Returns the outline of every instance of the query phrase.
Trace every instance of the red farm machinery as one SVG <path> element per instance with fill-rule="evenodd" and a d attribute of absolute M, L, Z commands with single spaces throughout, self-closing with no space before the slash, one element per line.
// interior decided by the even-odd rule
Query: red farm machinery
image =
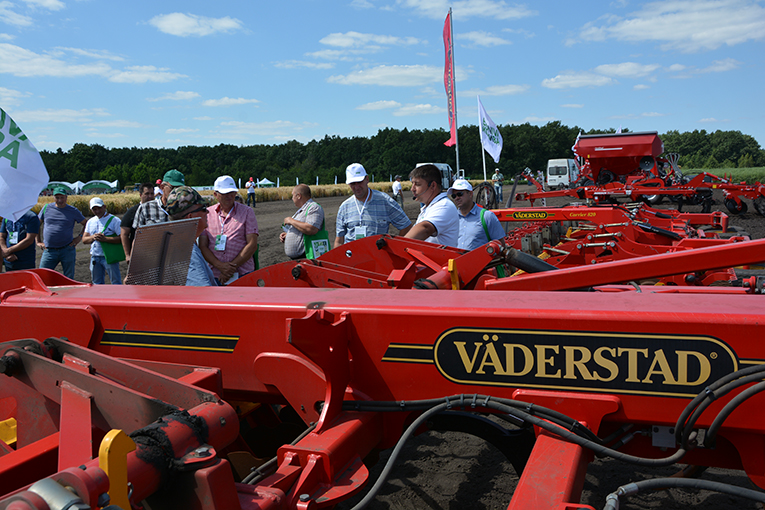
<path fill-rule="evenodd" d="M 353 508 L 364 508 L 384 486 L 408 438 L 429 429 L 464 431 L 487 440 L 504 454 L 520 478 L 507 509 L 589 509 L 579 500 L 588 466 L 597 455 L 650 469 L 682 463 L 742 470 L 756 487 L 742 487 L 690 477 L 653 478 L 614 488 L 604 505 L 617 509 L 620 500 L 640 491 L 674 487 L 716 490 L 737 497 L 765 502 L 765 407 L 760 393 L 765 387 L 763 278 L 751 269 L 765 259 L 765 241 L 729 234 L 725 214 L 662 211 L 640 204 L 507 209 L 495 211 L 502 221 L 521 223 L 504 237 L 471 252 L 388 235 L 355 240 L 314 260 L 291 261 L 258 270 L 225 287 L 97 286 L 75 282 L 46 269 L 0 274 L 0 510 L 135 509 L 329 509 L 361 497 Z M 369 477 L 378 452 L 393 449 L 376 480 Z"/>

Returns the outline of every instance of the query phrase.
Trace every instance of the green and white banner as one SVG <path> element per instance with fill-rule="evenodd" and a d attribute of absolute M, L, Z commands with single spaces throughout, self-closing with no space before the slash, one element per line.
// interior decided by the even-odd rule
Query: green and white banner
<path fill-rule="evenodd" d="M 19 219 L 38 202 L 39 193 L 46 187 L 49 181 L 49 176 L 39 153 L 15 122 L 4 110 L 0 107 L 0 217 L 11 219 L 15 222 Z"/>
<path fill-rule="evenodd" d="M 482 104 L 479 95 L 478 98 L 479 120 L 479 124 L 481 136 L 481 142 L 483 147 L 492 157 L 496 164 L 499 162 L 501 152 L 503 145 L 503 141 L 500 132 L 485 110 Z"/>

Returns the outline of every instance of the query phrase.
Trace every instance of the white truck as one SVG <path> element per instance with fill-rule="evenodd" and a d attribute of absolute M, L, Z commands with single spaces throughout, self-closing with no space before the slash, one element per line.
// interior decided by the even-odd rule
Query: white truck
<path fill-rule="evenodd" d="M 548 188 L 550 190 L 567 188 L 577 181 L 579 177 L 579 170 L 574 159 L 549 159 L 547 165 L 546 177 Z"/>
<path fill-rule="evenodd" d="M 448 189 L 456 178 L 464 178 L 464 170 L 459 171 L 458 175 L 455 175 L 450 165 L 443 163 L 419 163 L 415 165 L 418 167 L 428 164 L 431 164 L 437 167 L 441 173 L 441 186 L 443 190 Z"/>

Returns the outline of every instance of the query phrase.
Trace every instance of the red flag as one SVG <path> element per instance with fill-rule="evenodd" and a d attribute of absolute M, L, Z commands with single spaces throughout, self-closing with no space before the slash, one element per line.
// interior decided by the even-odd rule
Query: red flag
<path fill-rule="evenodd" d="M 456 102 L 454 82 L 454 70 L 452 64 L 452 52 L 453 50 L 451 24 L 451 9 L 445 20 L 443 35 L 445 50 L 445 59 L 444 82 L 447 97 L 450 132 L 451 138 L 443 144 L 450 147 L 455 145 L 457 138 L 456 127 Z"/>

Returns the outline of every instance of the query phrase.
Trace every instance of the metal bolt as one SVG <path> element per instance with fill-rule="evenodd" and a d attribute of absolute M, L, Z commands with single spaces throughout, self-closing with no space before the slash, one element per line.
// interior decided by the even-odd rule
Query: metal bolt
<path fill-rule="evenodd" d="M 309 494 L 304 494 L 306 493 L 302 494 L 299 497 L 300 502 L 307 502 L 311 499 Z"/>
<path fill-rule="evenodd" d="M 222 426 L 225 426 L 226 425 L 226 421 L 224 417 L 220 417 L 220 422 Z"/>
<path fill-rule="evenodd" d="M 346 257 L 351 258 L 352 256 L 352 252 L 351 250 L 347 250 L 346 253 Z"/>

